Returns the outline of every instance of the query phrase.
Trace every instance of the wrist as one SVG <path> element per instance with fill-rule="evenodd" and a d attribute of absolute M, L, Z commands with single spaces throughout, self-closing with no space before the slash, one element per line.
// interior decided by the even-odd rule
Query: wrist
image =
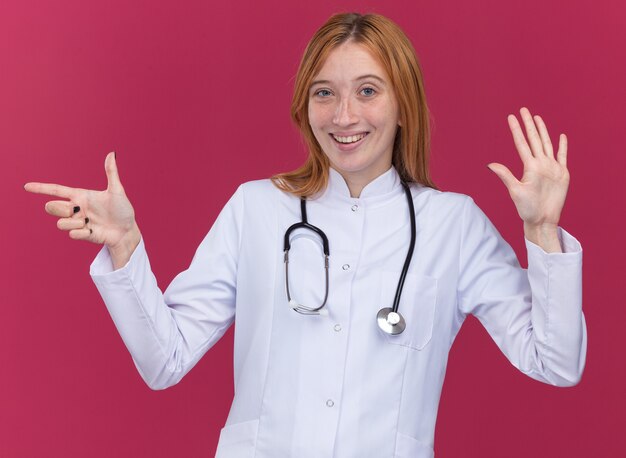
<path fill-rule="evenodd" d="M 558 235 L 558 225 L 545 223 L 533 225 L 535 224 L 524 223 L 524 234 L 526 239 L 542 248 L 546 253 L 562 252 L 561 244 Z"/>
<path fill-rule="evenodd" d="M 129 231 L 125 233 L 119 241 L 112 245 L 107 245 L 113 264 L 114 269 L 116 270 L 124 266 L 128 261 L 138 245 L 142 236 L 136 222 L 133 222 L 133 225 Z"/>

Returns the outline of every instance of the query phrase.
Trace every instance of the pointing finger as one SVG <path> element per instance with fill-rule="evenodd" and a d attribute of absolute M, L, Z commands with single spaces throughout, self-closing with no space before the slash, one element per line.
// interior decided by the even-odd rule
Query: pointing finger
<path fill-rule="evenodd" d="M 33 182 L 29 182 L 24 185 L 24 189 L 29 192 L 40 194 L 43 194 L 70 199 L 76 191 L 76 189 L 57 184 L 43 183 Z"/>

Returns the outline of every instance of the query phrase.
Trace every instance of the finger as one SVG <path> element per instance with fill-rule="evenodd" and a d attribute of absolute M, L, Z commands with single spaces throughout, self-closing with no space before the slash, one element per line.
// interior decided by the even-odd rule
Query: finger
<path fill-rule="evenodd" d="M 499 177 L 510 192 L 515 185 L 519 184 L 519 182 L 510 171 L 507 167 L 501 164 L 497 163 L 491 163 L 486 166 Z"/>
<path fill-rule="evenodd" d="M 535 115 L 534 120 L 540 135 L 541 141 L 543 146 L 543 150 L 546 155 L 551 158 L 554 158 L 553 151 L 553 147 L 545 123 L 539 115 Z"/>
<path fill-rule="evenodd" d="M 557 154 L 557 160 L 562 166 L 567 167 L 567 156 L 568 140 L 565 134 L 561 134 L 559 138 L 559 148 Z"/>
<path fill-rule="evenodd" d="M 69 230 L 86 228 L 89 222 L 89 218 L 62 218 L 57 221 L 57 228 L 61 230 Z"/>
<path fill-rule="evenodd" d="M 88 228 L 81 228 L 83 229 L 78 229 L 70 230 L 69 234 L 70 238 L 77 240 L 89 240 L 93 233 L 92 229 Z"/>
<path fill-rule="evenodd" d="M 520 125 L 514 114 L 510 114 L 507 118 L 516 148 L 523 162 L 533 157 L 530 149 L 527 143 Z"/>
<path fill-rule="evenodd" d="M 72 202 L 64 201 L 50 201 L 45 204 L 45 211 L 50 214 L 54 216 L 64 217 L 68 217 L 72 216 L 80 211 L 80 206 L 79 206 Z"/>
<path fill-rule="evenodd" d="M 29 182 L 24 185 L 24 189 L 29 192 L 40 194 L 50 195 L 70 199 L 76 192 L 78 189 L 56 184 L 33 182 Z"/>
<path fill-rule="evenodd" d="M 524 107 L 520 108 L 520 113 L 523 121 L 530 146 L 534 157 L 541 158 L 539 157 L 545 156 L 542 145 L 540 137 L 538 133 L 531 115 L 528 109 Z"/>
<path fill-rule="evenodd" d="M 115 192 L 124 191 L 119 177 L 116 161 L 116 156 L 115 152 L 110 152 L 105 159 L 105 169 L 107 177 L 108 185 L 107 190 Z"/>

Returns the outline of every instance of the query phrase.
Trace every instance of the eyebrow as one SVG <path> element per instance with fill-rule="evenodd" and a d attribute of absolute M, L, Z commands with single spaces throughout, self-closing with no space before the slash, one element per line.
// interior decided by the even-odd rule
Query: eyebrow
<path fill-rule="evenodd" d="M 380 77 L 376 75 L 372 74 L 365 74 L 367 75 L 363 75 L 356 78 L 355 81 L 360 81 L 366 79 L 374 79 L 378 81 L 383 85 L 386 85 L 386 82 Z M 318 84 L 329 84 L 332 82 L 329 80 L 316 80 L 311 83 L 311 87 Z"/>

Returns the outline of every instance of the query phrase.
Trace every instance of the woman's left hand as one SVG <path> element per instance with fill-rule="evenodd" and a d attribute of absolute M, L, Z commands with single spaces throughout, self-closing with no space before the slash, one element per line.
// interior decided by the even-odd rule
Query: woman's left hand
<path fill-rule="evenodd" d="M 508 122 L 513 136 L 514 142 L 524 166 L 523 177 L 518 181 L 507 167 L 498 163 L 491 163 L 487 166 L 501 179 L 507 188 L 520 216 L 524 222 L 524 231 L 527 239 L 540 246 L 547 252 L 560 252 L 561 248 L 557 233 L 557 227 L 566 196 L 570 178 L 566 164 L 567 154 L 567 137 L 562 133 L 559 138 L 559 148 L 555 159 L 552 145 L 544 121 L 537 115 L 532 117 L 527 108 L 521 108 L 520 112 L 528 139 L 528 143 L 517 119 L 514 115 L 508 115 Z"/>

